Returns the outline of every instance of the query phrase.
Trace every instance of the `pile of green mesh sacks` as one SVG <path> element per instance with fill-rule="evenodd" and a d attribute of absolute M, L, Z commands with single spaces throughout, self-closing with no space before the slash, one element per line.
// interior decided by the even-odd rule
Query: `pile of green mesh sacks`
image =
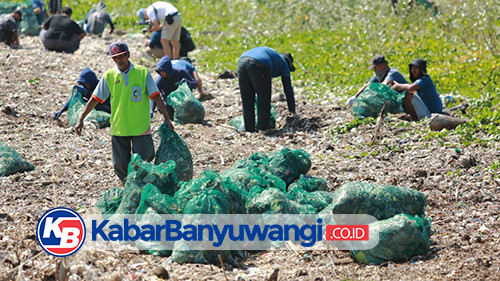
<path fill-rule="evenodd" d="M 0 15 L 4 14 L 8 14 L 12 13 L 15 9 L 19 9 L 22 13 L 22 20 L 19 25 L 19 33 L 26 35 L 39 35 L 40 29 L 36 16 L 33 11 L 31 1 L 27 1 L 23 3 L 11 3 L 13 2 L 0 3 Z"/>
<path fill-rule="evenodd" d="M 385 104 L 385 112 L 392 113 L 396 113 L 403 112 L 403 99 L 406 93 L 407 92 L 399 93 L 387 85 L 379 83 L 372 83 L 358 96 L 354 102 L 351 112 L 355 117 L 361 118 L 372 117 L 376 118 L 379 114 Z"/>
<path fill-rule="evenodd" d="M 425 208 L 427 204 L 427 198 L 422 192 L 403 187 L 355 182 L 343 185 L 333 193 L 333 202 L 322 210 L 322 214 L 366 214 L 374 216 L 378 221 L 370 224 L 370 228 L 376 228 L 379 232 L 379 242 L 377 246 L 368 250 L 352 250 L 351 253 L 354 259 L 361 263 L 370 264 L 379 264 L 389 261 L 405 261 L 417 255 L 425 254 L 429 249 L 431 244 L 430 237 L 431 233 L 430 224 L 430 219 L 425 217 Z"/>
<path fill-rule="evenodd" d="M 11 175 L 17 173 L 21 172 L 34 170 L 34 166 L 29 162 L 22 157 L 17 151 L 3 143 L 4 142 L 0 142 L 0 176 L 2 177 Z"/>
<path fill-rule="evenodd" d="M 114 214 L 317 214 L 332 202 L 333 194 L 328 191 L 326 180 L 306 175 L 312 165 L 308 153 L 301 149 L 284 149 L 267 154 L 255 153 L 247 159 L 240 160 L 229 169 L 220 174 L 212 170 L 205 170 L 198 177 L 188 181 L 178 181 L 175 162 L 171 160 L 157 165 L 143 161 L 138 155 L 134 155 L 129 165 L 128 176 L 123 190 L 115 188 L 106 191 L 97 202 L 97 207 L 106 218 Z M 232 263 L 238 258 L 245 258 L 245 253 L 241 251 L 202 251 L 186 249 L 179 240 L 172 251 L 149 250 L 150 254 L 171 256 L 172 260 L 179 263 L 209 263 L 218 264 L 217 256 L 220 254 L 225 262 Z"/>
<path fill-rule="evenodd" d="M 76 87 L 74 87 L 73 90 L 68 109 L 68 121 L 71 126 L 75 126 L 79 118 L 84 110 L 86 103 L 83 99 L 81 93 L 76 90 Z M 93 109 L 85 118 L 84 122 L 89 122 L 94 124 L 98 128 L 104 128 L 110 126 L 110 119 L 111 115 L 104 111 Z"/>

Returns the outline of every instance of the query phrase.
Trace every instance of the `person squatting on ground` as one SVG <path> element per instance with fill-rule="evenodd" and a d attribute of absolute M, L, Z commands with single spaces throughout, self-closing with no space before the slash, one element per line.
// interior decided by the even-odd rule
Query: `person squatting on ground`
<path fill-rule="evenodd" d="M 40 33 L 41 40 L 46 49 L 59 52 L 74 53 L 80 46 L 80 41 L 85 37 L 85 33 L 76 22 L 71 19 L 72 9 L 68 7 L 64 7 L 62 10 L 62 14 L 53 15 L 43 23 L 43 28 Z"/>
<path fill-rule="evenodd" d="M 174 69 L 171 62 L 170 58 L 167 56 L 163 56 L 158 63 L 155 69 L 155 71 L 160 75 L 156 78 L 155 82 L 162 95 L 164 104 L 170 117 L 173 118 L 174 114 L 174 110 L 167 102 L 167 98 L 172 92 L 176 90 L 181 83 L 186 82 L 191 90 L 196 88 L 197 84 L 193 77 L 189 73 L 182 69 Z M 156 100 L 150 100 L 150 117 L 152 117 L 156 106 Z"/>
<path fill-rule="evenodd" d="M 178 59 L 180 51 L 179 42 L 181 34 L 182 20 L 177 8 L 167 2 L 159 1 L 154 3 L 146 8 L 141 8 L 138 12 L 138 16 L 143 24 L 146 20 L 150 19 L 153 25 L 152 27 L 147 29 L 148 32 L 158 31 L 161 30 L 161 42 L 165 55 L 169 56 L 169 58 Z M 159 22 L 163 20 L 163 23 Z"/>
<path fill-rule="evenodd" d="M 88 33 L 97 35 L 101 35 L 104 31 L 106 24 L 110 24 L 110 30 L 109 34 L 112 34 L 115 28 L 110 16 L 106 11 L 106 6 L 104 2 L 100 1 L 95 8 L 91 9 L 88 13 L 85 18 L 84 24 L 84 30 Z"/>
<path fill-rule="evenodd" d="M 187 57 L 182 57 L 178 60 L 173 60 L 172 63 L 173 68 L 179 70 L 183 70 L 190 74 L 193 77 L 197 84 L 197 88 L 200 95 L 200 99 L 203 99 L 207 97 L 207 96 L 203 87 L 202 81 L 196 69 L 192 63 L 192 61 Z"/>
<path fill-rule="evenodd" d="M 267 47 L 257 47 L 242 54 L 238 63 L 238 75 L 240 92 L 242 100 L 244 125 L 247 132 L 253 132 L 256 130 L 265 130 L 269 128 L 270 123 L 272 82 L 272 78 L 281 76 L 283 87 L 289 110 L 295 119 L 300 119 L 300 115 L 296 112 L 294 94 L 292 85 L 290 72 L 296 71 L 293 62 L 293 56 L 289 53 L 279 53 L 272 49 Z M 257 128 L 255 128 L 255 111 L 254 107 L 256 95 L 257 97 L 257 107 L 258 121 Z"/>
<path fill-rule="evenodd" d="M 41 25 L 45 20 L 48 16 L 48 14 L 44 3 L 40 0 L 32 0 L 32 8 L 35 15 L 37 19 L 38 24 Z"/>
<path fill-rule="evenodd" d="M 89 68 L 83 69 L 78 78 L 77 83 L 74 87 L 73 85 L 72 95 L 78 92 L 80 93 L 84 102 L 88 102 L 91 98 L 93 92 L 98 84 L 99 80 L 94 72 Z M 97 110 L 104 111 L 111 114 L 111 110 L 110 101 L 108 97 L 103 104 L 98 103 L 95 109 Z M 71 98 L 66 102 L 62 108 L 54 113 L 52 117 L 55 121 L 60 117 L 62 113 L 68 110 Z"/>
<path fill-rule="evenodd" d="M 174 128 L 166 109 L 159 91 L 150 73 L 146 67 L 134 64 L 129 60 L 130 54 L 127 44 L 122 41 L 117 41 L 109 45 L 109 55 L 115 63 L 117 68 L 110 69 L 105 72 L 91 98 L 86 105 L 77 123 L 74 127 L 76 134 L 81 135 L 84 119 L 98 103 L 103 103 L 109 96 L 111 104 L 111 113 L 112 159 L 115 172 L 120 180 L 124 183 L 132 153 L 138 153 L 142 159 L 149 161 L 153 160 L 155 153 L 154 145 L 150 130 L 149 99 L 155 100 L 165 121 L 172 131 Z"/>
<path fill-rule="evenodd" d="M 154 31 L 151 35 L 150 40 L 146 41 L 145 46 L 147 46 L 146 51 L 150 56 L 154 56 L 160 58 L 164 55 L 163 46 L 161 42 L 161 31 Z M 179 44 L 179 57 L 187 57 L 189 52 L 195 49 L 196 47 L 190 34 L 189 31 L 182 26 L 181 29 L 181 34 Z M 147 27 L 142 31 L 147 33 Z"/>
<path fill-rule="evenodd" d="M 19 39 L 19 24 L 22 20 L 22 13 L 20 10 L 16 10 L 9 14 L 5 14 L 0 17 L 0 41 L 5 43 L 11 47 L 16 48 L 20 46 Z"/>
<path fill-rule="evenodd" d="M 427 73 L 427 64 L 425 60 L 418 58 L 409 63 L 410 81 L 411 79 L 412 84 L 400 84 L 396 82 L 391 88 L 398 91 L 406 91 L 409 93 L 405 96 L 404 103 L 405 109 L 410 115 L 413 121 L 419 120 L 425 117 L 430 117 L 432 113 L 442 113 L 443 107 L 441 99 L 431 78 Z"/>
<path fill-rule="evenodd" d="M 404 77 L 398 70 L 389 66 L 385 56 L 377 54 L 373 57 L 371 65 L 368 69 L 372 69 L 375 73 L 373 77 L 364 85 L 360 88 L 354 96 L 350 98 L 346 101 L 346 106 L 351 106 L 359 95 L 372 83 L 380 83 L 385 84 L 391 86 L 395 82 L 402 84 L 408 84 L 407 80 Z"/>

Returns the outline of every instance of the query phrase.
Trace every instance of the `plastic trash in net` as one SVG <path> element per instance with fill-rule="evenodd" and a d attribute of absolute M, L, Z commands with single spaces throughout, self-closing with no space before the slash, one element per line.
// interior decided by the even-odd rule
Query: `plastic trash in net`
<path fill-rule="evenodd" d="M 404 112 L 402 107 L 403 103 L 403 99 L 406 93 L 407 92 L 400 93 L 392 89 L 387 85 L 379 83 L 372 83 L 358 96 L 354 102 L 351 112 L 355 117 L 361 118 L 372 117 L 376 118 L 379 114 L 383 106 L 385 105 L 385 112 L 394 113 Z"/>
<path fill-rule="evenodd" d="M 389 261 L 399 262 L 407 260 L 417 255 L 425 254 L 429 250 L 431 243 L 430 239 L 431 231 L 430 226 L 431 224 L 430 219 L 406 214 L 399 214 L 393 217 L 375 222 L 370 224 L 370 228 L 373 227 L 378 229 L 379 233 L 379 242 L 376 247 L 368 250 L 352 250 L 351 254 L 356 261 L 366 264 L 379 264 Z"/>
<path fill-rule="evenodd" d="M 302 174 L 306 174 L 311 167 L 311 162 L 309 156 L 307 152 L 301 149 L 294 149 L 284 148 L 284 149 L 270 153 L 269 156 L 269 165 L 271 173 L 283 180 L 287 186 L 297 179 Z"/>
<path fill-rule="evenodd" d="M 79 118 L 83 112 L 86 104 L 83 99 L 80 92 L 78 92 L 74 86 L 68 109 L 68 121 L 71 126 L 75 126 Z M 94 124 L 99 128 L 104 128 L 110 126 L 110 119 L 111 115 L 104 111 L 93 109 L 85 118 L 84 122 L 90 122 Z"/>
<path fill-rule="evenodd" d="M 167 100 L 168 104 L 174 109 L 174 121 L 180 124 L 193 123 L 202 123 L 205 115 L 205 111 L 203 106 L 199 100 L 193 95 L 191 90 L 187 84 L 188 83 L 182 83 L 176 90 L 168 95 Z"/>
<path fill-rule="evenodd" d="M 29 162 L 22 157 L 16 150 L 8 146 L 2 142 L 0 142 L 0 176 L 8 176 L 16 173 L 34 170 L 35 167 Z"/>
<path fill-rule="evenodd" d="M 238 132 L 243 132 L 245 128 L 243 117 L 242 115 L 232 118 L 228 123 L 228 124 L 236 128 Z M 275 106 L 271 104 L 271 109 L 269 123 L 269 128 L 275 128 L 276 126 L 276 115 Z M 258 124 L 257 107 L 257 103 L 255 103 L 255 123 Z"/>
<path fill-rule="evenodd" d="M 179 135 L 175 131 L 171 131 L 169 127 L 164 123 L 159 127 L 160 144 L 157 150 L 155 160 L 156 165 L 172 160 L 176 163 L 176 167 L 175 171 L 179 179 L 186 182 L 192 179 L 193 175 L 193 165 L 192 156 L 190 151 L 187 145 Z"/>

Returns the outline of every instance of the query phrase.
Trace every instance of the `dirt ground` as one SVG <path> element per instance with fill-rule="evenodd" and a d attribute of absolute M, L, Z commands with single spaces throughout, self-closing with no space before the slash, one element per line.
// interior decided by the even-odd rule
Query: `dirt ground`
<path fill-rule="evenodd" d="M 237 268 L 228 267 L 226 273 L 228 280 L 266 280 L 277 268 L 279 280 L 500 280 L 499 180 L 493 178 L 487 167 L 500 157 L 499 143 L 484 147 L 476 145 L 458 149 L 442 145 L 439 140 L 426 138 L 427 122 L 411 123 L 403 120 L 401 115 L 390 115 L 385 121 L 378 144 L 369 146 L 375 125 L 363 125 L 334 139 L 328 132 L 329 127 L 346 123 L 354 119 L 339 98 L 332 97 L 334 102 L 310 103 L 304 97 L 308 89 L 296 88 L 297 109 L 303 118 L 297 126 L 291 126 L 286 119 L 286 101 L 276 101 L 277 128 L 263 133 L 239 133 L 227 124 L 230 119 L 241 114 L 237 79 L 217 79 L 218 73 L 201 73 L 205 88 L 215 98 L 203 102 L 207 115 L 203 124 L 176 125 L 176 130 L 187 143 L 193 156 L 195 177 L 205 170 L 224 171 L 237 161 L 259 151 L 269 153 L 284 147 L 304 149 L 309 153 L 313 164 L 308 174 L 326 179 L 332 192 L 345 183 L 357 181 L 405 186 L 422 191 L 428 198 L 427 216 L 432 219 L 433 245 L 426 255 L 415 257 L 406 262 L 367 266 L 354 263 L 345 251 L 325 251 L 309 252 L 277 251 L 251 255 Z M 156 280 L 164 267 L 171 280 L 226 280 L 221 267 L 212 265 L 190 264 L 179 265 L 166 258 L 131 252 L 81 251 L 64 259 L 52 257 L 41 250 L 35 238 L 35 228 L 38 220 L 49 208 L 65 206 L 83 213 L 90 213 L 95 202 L 106 189 L 121 185 L 112 170 L 109 128 L 97 130 L 86 124 L 81 138 L 73 133 L 64 113 L 59 122 L 52 120 L 51 115 L 68 99 L 79 72 L 85 67 L 93 69 L 99 77 L 115 64 L 107 56 L 107 45 L 119 37 L 130 45 L 132 56 L 130 61 L 153 68 L 155 62 L 147 61 L 141 47 L 145 37 L 140 33 L 103 38 L 86 37 L 76 54 L 66 54 L 44 51 L 38 37 L 21 37 L 22 49 L 12 50 L 0 44 L 0 140 L 15 149 L 37 168 L 33 171 L 0 178 L 0 280 L 53 280 L 59 275 L 65 275 L 71 280 Z M 151 128 L 157 132 L 160 122 L 157 114 Z M 275 92 L 282 92 L 280 81 L 274 81 Z M 458 143 L 458 136 L 452 136 L 444 143 Z M 158 134 L 154 133 L 155 145 L 159 144 Z"/>

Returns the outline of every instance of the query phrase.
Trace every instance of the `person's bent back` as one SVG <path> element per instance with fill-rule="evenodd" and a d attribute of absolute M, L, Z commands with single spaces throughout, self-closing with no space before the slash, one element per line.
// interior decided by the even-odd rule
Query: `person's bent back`
<path fill-rule="evenodd" d="M 43 23 L 43 28 L 40 34 L 41 41 L 47 50 L 62 52 L 73 53 L 79 48 L 81 39 L 85 36 L 84 32 L 76 22 L 71 19 L 72 10 L 68 7 L 64 7 L 62 10 L 62 14 L 54 15 L 52 16 Z"/>

